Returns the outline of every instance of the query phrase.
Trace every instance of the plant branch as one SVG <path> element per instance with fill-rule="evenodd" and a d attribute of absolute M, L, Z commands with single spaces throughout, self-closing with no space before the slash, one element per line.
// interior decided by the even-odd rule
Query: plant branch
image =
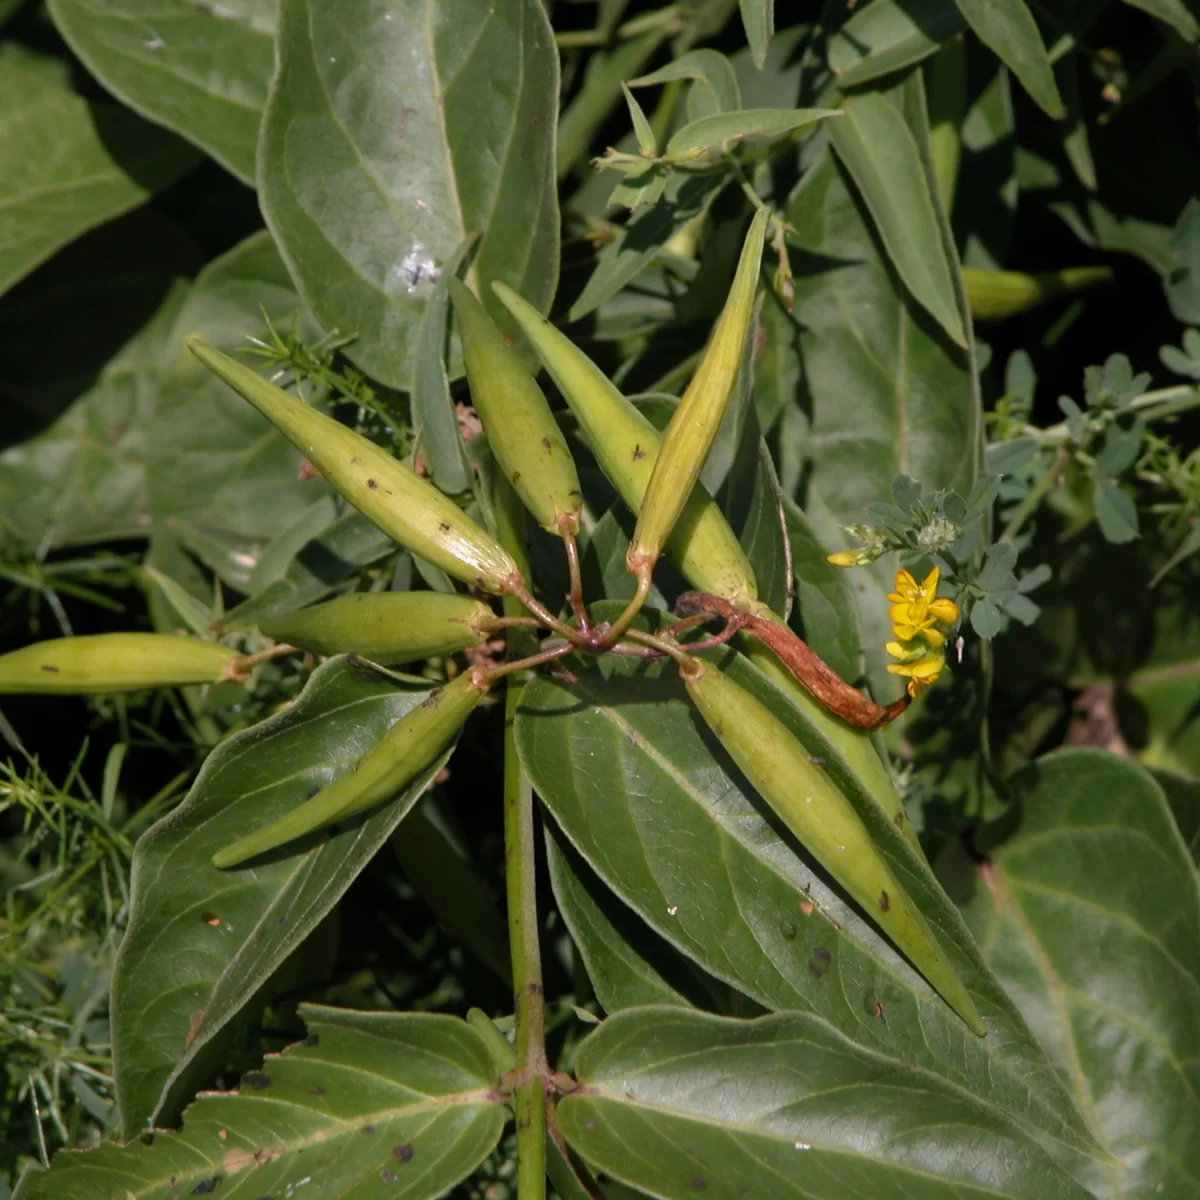
<path fill-rule="evenodd" d="M 1066 445 L 1060 445 L 1048 470 L 1023 499 L 1007 523 L 998 541 L 1012 541 L 1027 520 L 1034 514 L 1069 463 L 1072 454 Z"/>

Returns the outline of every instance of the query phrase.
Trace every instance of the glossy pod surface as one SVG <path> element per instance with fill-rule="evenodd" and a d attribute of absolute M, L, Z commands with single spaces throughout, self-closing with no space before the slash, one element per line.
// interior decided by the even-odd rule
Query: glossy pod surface
<path fill-rule="evenodd" d="M 471 597 L 432 592 L 385 592 L 352 594 L 259 623 L 259 628 L 269 637 L 321 655 L 356 653 L 383 664 L 397 664 L 456 652 L 484 642 L 489 635 L 482 624 L 494 615 L 487 604 Z"/>
<path fill-rule="evenodd" d="M 681 516 L 710 451 L 731 397 L 753 321 L 754 301 L 768 217 L 766 209 L 759 209 L 751 222 L 730 293 L 699 366 L 670 421 L 645 494 L 627 558 L 630 571 L 655 563 Z"/>
<path fill-rule="evenodd" d="M 583 352 L 512 290 L 497 282 L 493 288 L 520 325 L 573 412 L 600 467 L 632 512 L 638 514 L 662 445 L 662 436 Z M 667 543 L 667 550 L 685 578 L 695 588 L 750 603 L 758 596 L 755 575 L 737 538 L 715 502 L 698 482 L 689 497 Z"/>
<path fill-rule="evenodd" d="M 987 1033 L 972 1000 L 942 952 L 926 922 L 873 843 L 866 828 L 851 805 L 784 726 L 764 705 L 710 664 L 699 664 L 695 676 L 684 681 L 701 715 L 743 773 L 806 848 L 903 953 L 978 1036 Z"/>
<path fill-rule="evenodd" d="M 228 647 L 196 638 L 150 633 L 115 633 L 63 638 L 34 643 L 0 657 L 0 694 L 32 693 L 95 694 L 216 682 L 224 678 L 237 653 Z"/>
<path fill-rule="evenodd" d="M 280 429 L 340 494 L 390 537 L 459 580 L 499 594 L 519 575 L 515 564 L 495 540 L 441 492 L 376 445 L 262 378 L 258 373 L 193 337 L 186 344 L 197 358 Z"/>
<path fill-rule="evenodd" d="M 488 689 L 486 683 L 477 682 L 474 671 L 466 671 L 404 715 L 355 766 L 297 808 L 262 829 L 217 852 L 211 860 L 217 868 L 229 868 L 354 815 L 382 804 L 400 792 L 444 751 Z"/>
<path fill-rule="evenodd" d="M 464 284 L 452 277 L 448 287 L 459 323 L 466 371 L 472 401 L 501 469 L 537 522 L 551 532 L 578 532 L 583 497 L 578 475 L 569 450 L 542 391 L 523 362 L 506 341 L 478 299 Z"/>

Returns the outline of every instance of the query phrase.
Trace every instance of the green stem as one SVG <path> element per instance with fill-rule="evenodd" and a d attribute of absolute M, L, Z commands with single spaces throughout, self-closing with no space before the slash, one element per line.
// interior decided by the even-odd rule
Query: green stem
<path fill-rule="evenodd" d="M 507 908 L 515 1005 L 517 1084 L 514 1093 L 518 1169 L 517 1200 L 544 1200 L 546 1161 L 545 1080 L 549 1073 L 544 1044 L 544 1004 L 535 889 L 535 840 L 532 784 L 519 765 L 514 736 L 514 722 L 524 684 L 518 675 L 509 677 L 506 699 L 504 752 L 504 812 Z"/>
<path fill-rule="evenodd" d="M 1070 461 L 1070 453 L 1066 446 L 1060 446 L 1049 469 L 1024 498 L 1008 522 L 999 540 L 1004 542 L 1013 540 L 1024 524 L 1036 511 L 1049 491 L 1054 487 L 1057 479 Z"/>

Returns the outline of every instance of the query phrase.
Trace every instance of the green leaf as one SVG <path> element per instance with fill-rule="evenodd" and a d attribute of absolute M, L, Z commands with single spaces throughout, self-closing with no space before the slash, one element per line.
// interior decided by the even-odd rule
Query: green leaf
<path fill-rule="evenodd" d="M 648 158 L 654 157 L 657 152 L 657 140 L 649 120 L 646 116 L 640 104 L 626 85 L 622 82 L 622 90 L 632 122 L 640 153 Z"/>
<path fill-rule="evenodd" d="M 26 62 L 11 56 L 0 58 L 0 295 L 82 233 L 142 204 L 150 196 L 175 182 L 195 166 L 199 157 L 184 144 L 116 105 L 88 102 Z"/>
<path fill-rule="evenodd" d="M 1200 781 L 1167 770 L 1155 769 L 1149 772 L 1163 792 L 1177 827 L 1193 862 L 1200 867 Z"/>
<path fill-rule="evenodd" d="M 49 9 L 57 27 L 75 53 L 106 88 L 134 110 L 192 141 L 242 180 L 253 183 L 261 112 L 273 68 L 276 0 L 226 0 L 218 5 L 186 0 L 49 0 Z"/>
<path fill-rule="evenodd" d="M 805 641 L 842 679 L 855 680 L 862 676 L 862 638 L 852 587 L 851 572 L 828 563 L 826 556 L 830 552 L 820 542 L 802 510 L 789 500 L 784 503 L 787 533 L 791 551 L 796 607 Z"/>
<path fill-rule="evenodd" d="M 738 82 L 732 65 L 725 55 L 710 49 L 699 49 L 685 54 L 653 72 L 630 81 L 630 87 L 651 86 L 685 79 L 694 81 L 687 100 L 688 119 L 693 121 L 705 116 L 736 112 L 743 107 Z"/>
<path fill-rule="evenodd" d="M 1200 24 L 1183 0 L 1124 0 L 1127 4 L 1148 13 L 1173 28 L 1193 48 L 1200 39 Z"/>
<path fill-rule="evenodd" d="M 962 32 L 965 23 L 953 0 L 873 0 L 864 7 L 856 10 L 829 41 L 828 62 L 842 87 L 854 87 L 918 62 L 934 53 L 942 43 Z"/>
<path fill-rule="evenodd" d="M 1137 509 L 1132 499 L 1119 486 L 1107 480 L 1101 480 L 1096 483 L 1094 497 L 1096 518 L 1105 539 L 1112 544 L 1122 544 L 1137 539 L 1139 525 Z"/>
<path fill-rule="evenodd" d="M 1056 86 L 1052 67 L 1035 21 L 1024 0 L 955 0 L 964 18 L 975 33 L 1013 72 L 1029 94 L 1050 117 L 1058 119 L 1064 116 L 1064 107 Z"/>
<path fill-rule="evenodd" d="M 990 1031 L 978 1039 L 833 887 L 808 855 L 764 813 L 762 802 L 698 720 L 673 670 L 604 660 L 596 669 L 578 668 L 575 682 L 540 678 L 527 687 L 516 725 L 520 756 L 539 794 L 572 845 L 602 880 L 660 936 L 706 971 L 766 1008 L 816 1012 L 850 1039 L 915 1067 L 925 1068 L 978 1099 L 1090 1154 L 1099 1150 L 1009 1000 L 986 971 L 954 908 L 903 835 L 852 777 L 839 753 L 741 656 L 722 656 L 722 667 L 776 711 L 852 800 L 897 875 L 940 935 L 941 944 L 970 988 Z"/>
<path fill-rule="evenodd" d="M 1200 1110 L 1196 1077 L 1200 1051 L 1200 897 L 1195 870 L 1159 787 L 1142 769 L 1103 751 L 1077 749 L 1058 752 L 1029 766 L 1011 781 L 1020 802 L 1020 822 L 1014 835 L 991 853 L 966 912 L 994 969 L 1013 993 L 1053 1061 L 1060 1065 L 1078 1102 L 1126 1168 L 1118 1171 L 1076 1160 L 1072 1170 L 1096 1197 L 1190 1195 L 1200 1174 Z"/>
<path fill-rule="evenodd" d="M 155 521 L 169 521 L 178 536 L 232 586 L 246 592 L 264 541 L 287 531 L 306 507 L 330 495 L 323 480 L 300 478 L 300 454 L 260 415 L 184 350 L 184 337 L 197 333 L 222 350 L 233 354 L 247 347 L 250 336 L 263 332 L 263 313 L 277 327 L 285 328 L 300 311 L 299 334 L 308 339 L 316 338 L 316 326 L 306 316 L 268 234 L 259 232 L 210 263 L 196 281 L 178 317 L 167 348 L 167 370 L 157 400 L 150 440 L 149 479 L 151 508 Z"/>
<path fill-rule="evenodd" d="M 103 369 L 95 382 L 46 433 L 0 454 L 0 542 L 14 541 L 28 548 L 41 546 L 49 549 L 114 540 L 146 538 L 150 529 L 145 460 L 165 344 L 188 289 L 181 282 L 169 294 L 158 311 Z"/>
<path fill-rule="evenodd" d="M 956 300 L 952 267 L 944 250 L 929 184 L 922 166 L 918 146 L 900 111 L 883 93 L 871 92 L 844 98 L 845 119 L 830 124 L 830 136 L 840 159 L 854 180 L 896 270 L 917 301 L 935 318 L 955 343 L 966 347 L 966 333 Z"/>
<path fill-rule="evenodd" d="M 674 173 L 668 180 L 664 193 L 655 203 L 640 211 L 601 253 L 592 274 L 568 313 L 567 320 L 573 322 L 592 312 L 632 281 L 654 258 L 671 236 L 707 207 L 720 189 L 723 181 L 713 176 Z"/>
<path fill-rule="evenodd" d="M 493 1087 L 494 1071 L 485 1040 L 464 1021 L 440 1014 L 364 1013 L 303 1004 L 300 1009 L 309 1036 L 243 1076 L 238 1091 L 206 1093 L 188 1110 L 181 1133 L 162 1130 L 125 1146 L 107 1143 L 90 1150 L 66 1150 L 56 1156 L 49 1171 L 27 1173 L 15 1194 L 22 1200 L 59 1200 L 67 1195 L 99 1200 L 135 1200 L 205 1194 L 285 1197 L 315 1183 L 314 1195 L 329 1198 L 354 1195 L 433 1200 L 470 1173 L 497 1145 L 505 1122 L 504 1109 Z"/>
<path fill-rule="evenodd" d="M 1200 200 L 1193 198 L 1187 202 L 1169 238 L 1169 263 L 1167 268 L 1166 291 L 1172 314 L 1183 323 L 1200 324 Z"/>
<path fill-rule="evenodd" d="M 112 1024 L 116 1080 L 124 1133 L 131 1137 L 148 1124 L 172 1120 L 223 1028 L 251 999 L 276 968 L 329 911 L 399 823 L 446 760 L 444 755 L 384 809 L 352 821 L 334 835 L 308 838 L 298 849 L 261 859 L 249 868 L 221 872 L 210 865 L 213 852 L 284 814 L 354 764 L 392 724 L 431 693 L 427 682 L 400 690 L 383 678 L 338 658 L 317 669 L 300 697 L 283 712 L 222 743 L 207 760 L 185 802 L 136 843 L 131 914 L 114 973 Z"/>
<path fill-rule="evenodd" d="M 759 69 L 764 66 L 770 42 L 774 34 L 775 18 L 774 6 L 776 0 L 739 0 L 741 18 L 753 60 Z"/>
<path fill-rule="evenodd" d="M 796 273 L 795 325 L 804 368 L 803 389 L 796 398 L 794 439 L 803 458 L 794 471 L 806 480 L 806 514 L 822 543 L 835 547 L 845 544 L 837 526 L 861 522 L 868 504 L 888 499 L 891 480 L 902 471 L 930 487 L 969 493 L 976 477 L 981 418 L 971 359 L 942 336 L 902 287 L 872 231 L 870 219 L 832 154 L 824 155 L 792 195 L 787 209 L 797 249 L 807 255 L 805 269 Z M 895 695 L 895 682 L 884 670 L 883 645 L 892 637 L 885 596 L 892 588 L 894 567 L 886 557 L 872 567 L 854 571 L 869 678 L 880 699 Z"/>
<path fill-rule="evenodd" d="M 559 1102 L 558 1120 L 571 1146 L 598 1169 L 672 1200 L 702 1195 L 719 1200 L 748 1196 L 840 1200 L 850 1194 L 896 1200 L 916 1196 L 949 1200 L 964 1196 L 1085 1200 L 1088 1194 L 1012 1121 L 921 1070 L 900 1064 L 890 1055 L 857 1047 L 817 1017 L 792 1012 L 744 1023 L 683 1010 L 657 1007 L 632 1010 L 610 1018 L 583 1042 L 575 1060 L 581 1091 Z"/>
<path fill-rule="evenodd" d="M 718 157 L 729 149 L 731 144 L 751 137 L 778 138 L 829 117 L 841 117 L 837 109 L 774 109 L 766 108 L 744 110 L 699 118 L 680 129 L 669 140 L 664 154 L 667 158 L 691 161 L 699 161 Z"/>
<path fill-rule="evenodd" d="M 368 0 L 349 8 L 335 0 L 286 0 L 281 4 L 278 65 L 264 115 L 258 179 L 263 212 L 302 297 L 325 328 L 355 335 L 344 351 L 366 372 L 390 386 L 411 388 L 417 327 L 438 275 L 469 234 L 481 232 L 471 270 L 479 296 L 504 331 L 516 329 L 489 285 L 502 279 L 542 311 L 548 306 L 557 282 L 559 253 L 554 143 L 558 93 L 557 54 L 541 0 L 516 0 L 497 7 L 485 0 L 446 0 L 430 8 Z"/>

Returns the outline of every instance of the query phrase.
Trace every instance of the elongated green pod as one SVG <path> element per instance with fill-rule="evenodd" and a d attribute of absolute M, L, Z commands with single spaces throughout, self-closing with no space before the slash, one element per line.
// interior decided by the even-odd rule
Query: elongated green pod
<path fill-rule="evenodd" d="M 453 653 L 488 640 L 487 621 L 495 616 L 485 602 L 471 597 L 433 592 L 383 592 L 353 594 L 260 622 L 259 628 L 269 637 L 321 655 L 355 653 L 385 664 L 397 664 Z"/>
<path fill-rule="evenodd" d="M 971 998 L 942 951 L 926 921 L 875 846 L 868 831 L 851 804 L 809 757 L 784 724 L 752 695 L 708 663 L 697 663 L 692 671 L 682 672 L 690 695 L 704 719 L 736 764 L 797 838 L 915 966 L 972 1031 L 981 1036 L 987 1032 Z"/>
<path fill-rule="evenodd" d="M 730 399 L 753 320 L 754 302 L 768 218 L 768 210 L 758 209 L 751 223 L 730 292 L 698 369 L 670 421 L 644 497 L 627 558 L 628 570 L 639 575 L 650 569 L 658 559 L 691 494 L 710 451 Z"/>
<path fill-rule="evenodd" d="M 434 762 L 452 740 L 487 691 L 489 683 L 481 671 L 469 670 L 430 696 L 424 703 L 409 711 L 350 770 L 294 810 L 261 829 L 216 852 L 211 860 L 216 868 L 228 868 L 387 802 Z"/>
<path fill-rule="evenodd" d="M 31 644 L 0 656 L 0 694 L 37 693 L 60 694 L 104 694 L 149 688 L 211 683 L 232 677 L 231 666 L 239 656 L 234 649 L 192 637 L 147 633 L 112 633 L 54 639 Z"/>
<path fill-rule="evenodd" d="M 1032 275 L 1019 272 L 970 268 L 963 268 L 963 280 L 971 315 L 978 320 L 999 320 L 1020 314 L 1063 295 L 1072 294 L 1111 282 L 1114 273 L 1111 268 L 1101 266 L 1064 269 L 1060 271 Z"/>
<path fill-rule="evenodd" d="M 662 436 L 584 353 L 517 294 L 499 282 L 492 287 L 520 325 L 576 417 L 600 467 L 633 513 L 638 514 L 662 445 Z M 702 484 L 696 483 L 667 543 L 667 551 L 692 587 L 750 604 L 758 597 L 755 574 L 730 525 Z"/>
<path fill-rule="evenodd" d="M 516 566 L 496 541 L 441 492 L 376 445 L 261 377 L 258 373 L 194 337 L 186 342 L 193 355 L 269 419 L 349 502 L 390 537 L 458 579 L 494 593 L 503 593 L 511 584 L 521 582 Z"/>
<path fill-rule="evenodd" d="M 522 501 L 540 525 L 553 533 L 577 534 L 582 510 L 582 494 L 577 471 L 569 450 L 542 391 L 523 362 L 506 341 L 478 299 L 463 283 L 453 278 L 447 284 L 460 327 L 466 373 L 474 406 L 500 467 Z"/>

